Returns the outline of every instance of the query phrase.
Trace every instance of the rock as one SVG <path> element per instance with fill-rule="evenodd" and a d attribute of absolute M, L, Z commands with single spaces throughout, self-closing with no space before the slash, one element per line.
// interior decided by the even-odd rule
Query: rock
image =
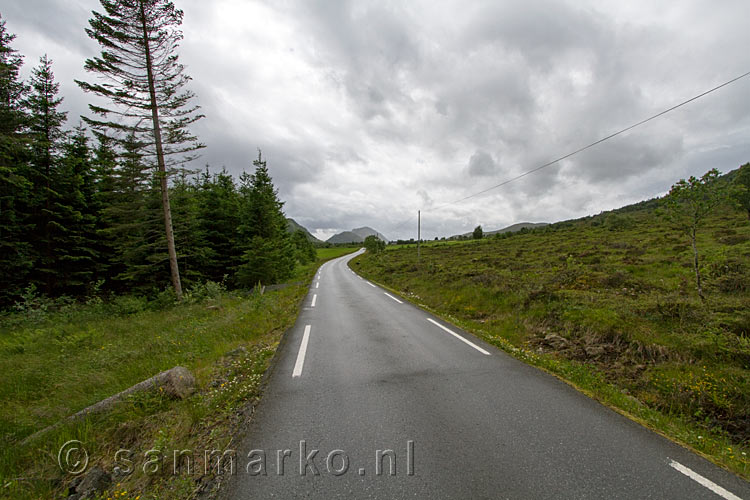
<path fill-rule="evenodd" d="M 165 392 L 175 398 L 182 399 L 194 393 L 196 385 L 195 379 L 191 372 L 186 368 L 178 366 L 166 372 L 166 376 L 162 386 Z"/>
<path fill-rule="evenodd" d="M 76 485 L 75 489 L 75 493 L 69 496 L 67 500 L 76 500 L 91 499 L 99 497 L 111 484 L 111 476 L 100 467 L 94 467 L 88 471 Z"/>

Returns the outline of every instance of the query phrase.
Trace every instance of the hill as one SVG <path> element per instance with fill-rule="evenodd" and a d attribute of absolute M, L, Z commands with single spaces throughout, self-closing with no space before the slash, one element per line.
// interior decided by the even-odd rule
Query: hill
<path fill-rule="evenodd" d="M 697 232 L 706 300 L 698 298 L 693 270 L 691 242 L 684 232 L 670 223 L 658 209 L 665 204 L 659 198 L 591 216 L 465 242 L 436 242 L 422 247 L 420 261 L 414 247 L 389 248 L 378 256 L 363 254 L 350 264 L 364 277 L 388 286 L 525 361 L 545 368 L 608 404 L 698 450 L 744 476 L 750 475 L 750 461 L 736 458 L 743 452 L 750 456 L 750 311 L 750 226 L 745 212 L 728 205 L 716 208 Z"/>
<path fill-rule="evenodd" d="M 367 236 L 374 235 L 384 241 L 388 241 L 388 239 L 381 233 L 369 227 L 365 227 L 357 228 L 339 233 L 333 236 L 326 241 L 329 243 L 335 244 L 348 243 L 362 243 Z"/>
<path fill-rule="evenodd" d="M 485 236 L 496 234 L 500 234 L 505 233 L 519 231 L 522 229 L 531 229 L 539 227 L 543 227 L 550 224 L 545 222 L 537 223 L 525 222 L 521 222 L 508 226 L 504 228 L 492 231 L 483 231 Z M 469 232 L 459 235 L 455 235 L 448 238 L 452 240 L 456 239 L 469 238 L 473 236 L 473 232 Z"/>
<path fill-rule="evenodd" d="M 312 235 L 305 227 L 301 225 L 291 218 L 287 218 L 287 232 L 293 233 L 300 230 L 304 232 L 308 240 L 315 244 L 323 243 L 322 241 Z"/>

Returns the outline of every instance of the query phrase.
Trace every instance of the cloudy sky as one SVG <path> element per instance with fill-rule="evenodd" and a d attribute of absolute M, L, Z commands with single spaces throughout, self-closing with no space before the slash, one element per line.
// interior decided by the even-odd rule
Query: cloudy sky
<path fill-rule="evenodd" d="M 555 221 L 592 214 L 664 193 L 675 180 L 716 167 L 725 173 L 750 160 L 750 77 L 738 82 L 674 112 L 565 161 L 479 197 L 445 206 L 578 148 L 750 70 L 750 4 L 747 0 L 611 1 L 332 1 L 174 0 L 185 13 L 180 58 L 193 78 L 192 87 L 207 117 L 193 129 L 208 147 L 194 166 L 224 167 L 236 174 L 250 167 L 257 148 L 262 148 L 289 215 L 321 237 L 366 224 L 393 238 L 416 236 L 416 210 L 423 210 L 423 236 L 429 238 L 467 232 L 480 223 L 487 231 L 522 221 Z M 77 123 L 89 98 L 74 85 L 73 79 L 93 79 L 82 70 L 84 59 L 98 54 L 98 46 L 83 33 L 91 10 L 101 9 L 96 0 L 0 0 L 0 12 L 17 39 L 14 46 L 25 55 L 25 76 L 45 52 L 52 59 L 72 125 Z"/>

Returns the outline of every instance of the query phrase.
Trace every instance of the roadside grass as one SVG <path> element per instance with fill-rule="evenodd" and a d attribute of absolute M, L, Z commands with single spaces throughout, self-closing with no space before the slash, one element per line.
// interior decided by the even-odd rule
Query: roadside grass
<path fill-rule="evenodd" d="M 317 262 L 297 269 L 292 285 L 272 292 L 232 293 L 217 288 L 192 290 L 184 304 L 153 304 L 137 297 L 119 297 L 108 303 L 94 301 L 86 305 L 72 305 L 55 312 L 28 312 L 4 317 L 0 330 L 0 433 L 5 444 L 0 452 L 0 498 L 66 498 L 67 486 L 74 476 L 64 474 L 57 465 L 59 446 L 71 439 L 81 440 L 90 456 L 90 469 L 97 464 L 112 474 L 117 449 L 132 449 L 133 454 L 120 456 L 131 461 L 133 473 L 116 477 L 105 497 L 152 499 L 186 498 L 216 482 L 216 465 L 205 467 L 202 450 L 229 450 L 242 421 L 246 421 L 261 392 L 261 379 L 284 331 L 293 324 L 315 271 L 327 256 Z M 24 443 L 24 438 L 92 404 L 167 369 L 180 365 L 189 368 L 197 379 L 197 394 L 180 401 L 153 392 L 134 395 L 107 412 L 58 427 Z M 172 451 L 176 449 L 201 450 L 191 464 L 192 472 L 173 474 Z M 157 471 L 145 466 L 149 449 L 163 450 L 166 460 Z"/>
<path fill-rule="evenodd" d="M 698 236 L 708 300 L 701 302 L 695 290 L 691 251 L 687 239 L 657 216 L 654 202 L 537 229 L 457 244 L 437 242 L 424 246 L 420 263 L 414 247 L 388 248 L 380 255 L 363 254 L 349 264 L 366 278 L 380 283 L 523 360 L 555 374 L 591 396 L 699 452 L 746 478 L 750 477 L 750 227 L 746 215 L 728 208 L 716 211 Z"/>
<path fill-rule="evenodd" d="M 359 245 L 358 246 L 344 247 L 340 247 L 318 248 L 316 250 L 318 259 L 329 260 L 340 257 L 344 255 L 349 254 L 355 252 L 363 246 Z"/>

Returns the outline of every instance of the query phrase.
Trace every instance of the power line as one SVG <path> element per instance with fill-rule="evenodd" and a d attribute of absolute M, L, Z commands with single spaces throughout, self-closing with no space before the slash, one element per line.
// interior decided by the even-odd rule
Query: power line
<path fill-rule="evenodd" d="M 750 71 L 743 74 L 712 88 L 658 113 L 606 136 L 574 151 L 559 157 L 553 160 L 517 175 L 500 183 L 464 197 L 430 209 L 428 211 L 433 212 L 441 209 L 467 200 L 481 195 L 527 176 L 542 169 L 546 168 L 595 146 L 653 120 L 703 97 L 735 82 L 750 75 Z M 394 231 L 406 224 L 406 221 L 391 229 Z"/>

